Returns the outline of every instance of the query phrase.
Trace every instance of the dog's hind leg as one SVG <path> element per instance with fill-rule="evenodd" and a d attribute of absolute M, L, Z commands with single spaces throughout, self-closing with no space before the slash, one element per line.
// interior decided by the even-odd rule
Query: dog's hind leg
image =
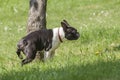
<path fill-rule="evenodd" d="M 34 59 L 25 58 L 27 59 L 22 60 L 21 66 L 22 66 L 32 61 Z"/>
<path fill-rule="evenodd" d="M 21 64 L 22 66 L 28 63 L 32 62 L 36 55 L 36 51 L 29 51 L 29 53 L 27 53 L 27 55 L 25 59 L 24 60 L 23 59 Z"/>

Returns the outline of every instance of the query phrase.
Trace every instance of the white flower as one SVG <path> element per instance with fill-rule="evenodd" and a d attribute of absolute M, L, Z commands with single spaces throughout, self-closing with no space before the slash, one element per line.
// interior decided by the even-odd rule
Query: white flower
<path fill-rule="evenodd" d="M 4 31 L 8 31 L 8 27 L 6 25 L 4 28 Z"/>

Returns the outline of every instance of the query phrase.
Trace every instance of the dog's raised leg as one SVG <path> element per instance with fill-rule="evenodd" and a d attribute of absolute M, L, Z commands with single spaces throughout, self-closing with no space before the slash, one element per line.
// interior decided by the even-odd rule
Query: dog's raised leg
<path fill-rule="evenodd" d="M 24 59 L 23 58 L 21 54 L 21 50 L 19 49 L 18 48 L 16 52 L 18 56 L 20 59 Z"/>

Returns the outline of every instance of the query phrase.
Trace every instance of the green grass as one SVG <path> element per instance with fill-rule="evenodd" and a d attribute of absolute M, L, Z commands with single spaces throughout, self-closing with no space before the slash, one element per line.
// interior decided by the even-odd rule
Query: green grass
<path fill-rule="evenodd" d="M 76 28 L 77 28 L 81 35 L 80 39 L 76 41 L 67 41 L 62 44 L 61 45 L 56 51 L 56 53 L 53 59 L 48 61 L 49 62 L 43 63 L 38 61 L 34 61 L 31 63 L 22 67 L 20 65 L 21 60 L 17 57 L 16 53 L 16 44 L 20 38 L 24 36 L 26 33 L 26 27 L 28 15 L 29 4 L 29 0 L 0 0 L 0 80 L 120 80 L 120 75 L 119 77 L 120 71 L 120 25 L 120 17 L 119 19 L 120 11 L 120 1 L 118 0 L 58 0 L 48 0 L 47 9 L 47 28 L 52 28 L 60 26 L 60 22 L 64 19 L 66 19 L 70 24 Z"/>

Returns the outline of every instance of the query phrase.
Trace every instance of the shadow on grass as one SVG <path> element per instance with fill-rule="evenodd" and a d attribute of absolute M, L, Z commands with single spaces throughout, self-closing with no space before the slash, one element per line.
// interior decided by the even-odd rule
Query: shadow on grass
<path fill-rule="evenodd" d="M 58 69 L 52 68 L 50 68 L 46 70 L 41 70 L 41 68 L 37 67 L 39 68 L 34 68 L 29 70 L 19 71 L 21 72 L 13 71 L 12 71 L 3 75 L 2 76 L 0 80 L 120 80 L 120 75 L 119 77 L 120 71 L 120 61 L 107 61 L 109 62 L 97 61 L 99 62 L 92 64 L 88 64 L 84 65 L 84 66 L 79 64 L 77 65 L 68 66 L 63 68 Z"/>

